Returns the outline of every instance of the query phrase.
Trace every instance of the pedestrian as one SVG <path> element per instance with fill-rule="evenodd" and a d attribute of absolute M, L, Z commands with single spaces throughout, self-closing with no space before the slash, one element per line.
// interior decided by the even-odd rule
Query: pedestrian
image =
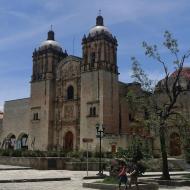
<path fill-rule="evenodd" d="M 131 166 L 129 175 L 127 176 L 130 176 L 129 187 L 130 189 L 131 187 L 131 185 L 134 184 L 136 185 L 136 189 L 139 190 L 138 181 L 138 174 L 139 174 L 137 161 L 133 161 Z"/>
<path fill-rule="evenodd" d="M 121 164 L 118 176 L 119 178 L 119 185 L 118 183 L 119 187 L 119 190 L 121 190 L 121 184 L 124 183 L 125 184 L 125 188 L 124 189 L 126 190 L 127 188 L 127 183 L 128 179 L 127 178 L 127 173 L 126 175 L 127 171 L 127 167 L 125 162 L 123 161 L 122 160 Z"/>

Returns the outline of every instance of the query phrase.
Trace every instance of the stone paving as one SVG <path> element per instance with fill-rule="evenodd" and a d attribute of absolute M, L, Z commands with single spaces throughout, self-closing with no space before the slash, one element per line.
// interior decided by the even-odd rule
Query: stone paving
<path fill-rule="evenodd" d="M 0 180 L 10 179 L 14 180 L 15 179 L 30 179 L 51 178 L 56 178 L 71 177 L 71 181 L 65 181 L 37 182 L 33 182 L 13 183 L 0 183 L 0 190 L 93 190 L 89 188 L 83 188 L 82 185 L 83 182 L 89 182 L 98 181 L 96 180 L 83 180 L 82 178 L 87 175 L 85 171 L 77 171 L 57 170 L 37 170 L 29 169 L 25 170 L 23 167 L 23 170 L 14 170 L 15 168 L 11 166 L 6 166 L 0 165 L 0 169 L 5 169 L 0 171 Z M 161 190 L 173 190 L 171 189 L 178 190 L 190 190 L 190 187 L 160 187 Z M 88 176 L 94 176 L 97 172 L 90 171 Z M 14 169 L 12 170 L 5 170 L 7 169 L 5 168 L 10 168 L 12 167 Z"/>
<path fill-rule="evenodd" d="M 163 190 L 190 190 L 190 187 L 184 187 L 186 186 L 182 187 L 161 187 L 158 189 Z"/>
<path fill-rule="evenodd" d="M 39 178 L 64 177 L 71 177 L 72 180 L 68 181 L 64 181 L 46 182 L 34 182 L 14 183 L 1 183 L 0 186 L 0 190 L 55 190 L 85 190 L 83 189 L 89 190 L 93 190 L 88 188 L 83 188 L 82 185 L 83 180 L 82 179 L 85 175 L 86 177 L 86 172 L 76 171 L 67 171 L 55 170 L 41 171 L 37 170 L 23 171 L 17 171 L 16 173 L 15 169 L 11 175 L 11 172 L 11 171 L 2 172 L 1 170 L 0 175 L 0 180 L 1 180 L 3 176 L 3 179 L 18 179 L 25 178 L 23 179 L 35 178 Z M 89 172 L 89 175 L 94 175 L 98 172 Z M 94 180 L 85 180 L 85 182 L 96 181 Z"/>
<path fill-rule="evenodd" d="M 82 188 L 81 183 L 81 181 L 72 181 L 70 182 L 43 182 L 25 183 L 20 183 L 2 184 L 0 187 L 1 190 L 92 190 L 94 189 L 86 188 Z M 190 187 L 161 187 L 160 190 L 190 190 Z"/>
<path fill-rule="evenodd" d="M 10 180 L 27 179 L 36 179 L 53 178 L 60 178 L 69 177 L 69 175 L 67 171 L 57 170 L 34 170 L 30 169 L 32 170 L 10 170 L 0 171 L 0 180 Z"/>
<path fill-rule="evenodd" d="M 29 169 L 29 167 L 19 166 L 5 165 L 0 165 L 0 169 L 6 169 L 4 170 L 9 169 Z"/>

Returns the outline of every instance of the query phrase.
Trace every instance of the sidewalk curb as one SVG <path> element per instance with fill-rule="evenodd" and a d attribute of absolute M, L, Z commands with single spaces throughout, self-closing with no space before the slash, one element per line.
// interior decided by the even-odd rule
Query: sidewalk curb
<path fill-rule="evenodd" d="M 163 174 L 146 174 L 141 176 L 139 177 L 159 177 Z M 174 173 L 170 174 L 170 176 L 174 176 L 185 175 L 189 175 L 190 173 L 190 172 L 185 172 L 183 173 Z"/>
<path fill-rule="evenodd" d="M 10 180 L 12 179 L 8 180 L 0 180 L 0 183 L 17 183 L 32 182 L 36 182 L 51 181 L 60 181 L 71 180 L 71 178 L 70 177 L 66 177 L 64 178 L 48 178 L 34 179 L 16 179 Z"/>
<path fill-rule="evenodd" d="M 32 168 L 0 168 L 0 171 L 4 171 L 17 170 L 32 170 Z"/>
<path fill-rule="evenodd" d="M 111 184 L 95 183 L 83 183 L 83 187 L 86 188 L 100 189 L 105 190 L 114 190 L 118 188 L 118 184 Z M 158 190 L 159 188 L 159 187 L 158 183 L 151 183 L 153 182 L 149 183 L 139 184 L 139 189 L 144 190 Z M 131 190 L 136 190 L 136 188 L 137 187 L 133 186 L 132 185 Z M 122 189 L 124 189 L 124 187 L 122 184 Z"/>
<path fill-rule="evenodd" d="M 105 175 L 101 175 L 103 176 L 86 176 L 82 178 L 86 180 L 91 179 L 103 179 L 109 176 Z"/>
<path fill-rule="evenodd" d="M 190 186 L 190 180 L 186 179 L 180 179 L 182 180 L 178 179 L 172 180 L 168 180 L 152 179 L 148 179 L 144 180 L 142 179 L 138 181 L 143 182 L 143 181 L 150 182 L 155 182 L 159 184 L 159 185 L 168 186 L 182 187 L 183 186 Z"/>

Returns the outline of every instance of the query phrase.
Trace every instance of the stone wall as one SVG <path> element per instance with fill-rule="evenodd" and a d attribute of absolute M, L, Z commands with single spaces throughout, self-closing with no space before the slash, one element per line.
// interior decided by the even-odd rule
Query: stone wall
<path fill-rule="evenodd" d="M 3 143 L 3 140 L 10 135 L 15 135 L 16 139 L 17 140 L 20 135 L 23 134 L 28 134 L 29 132 L 29 104 L 30 100 L 29 98 L 25 98 L 23 99 L 14 100 L 10 101 L 6 101 L 4 107 L 4 111 L 3 126 L 1 130 L 0 137 L 0 142 Z"/>
<path fill-rule="evenodd" d="M 78 161 L 79 162 L 75 162 L 69 161 L 72 159 L 70 158 L 63 158 L 47 157 L 49 158 L 41 157 L 12 157 L 0 156 L 0 164 L 10 165 L 14 165 L 34 168 L 34 169 L 45 170 L 49 169 L 72 170 L 79 171 L 86 170 L 87 164 L 86 162 L 82 162 Z M 88 166 L 89 170 L 94 171 L 98 171 L 99 167 L 99 163 L 97 162 L 89 162 Z"/>
<path fill-rule="evenodd" d="M 35 82 L 31 83 L 31 99 L 30 108 L 31 112 L 30 119 L 30 132 L 29 130 L 30 136 L 30 141 L 34 143 L 28 148 L 35 150 L 47 150 L 49 144 L 51 144 L 51 138 L 47 138 L 49 137 L 50 125 L 52 128 L 52 123 L 50 120 L 50 113 L 51 103 L 50 91 L 53 87 L 51 79 L 47 81 L 45 81 Z M 34 114 L 37 113 L 39 118 L 38 119 L 34 119 Z M 51 109 L 51 114 L 53 114 L 53 109 Z"/>

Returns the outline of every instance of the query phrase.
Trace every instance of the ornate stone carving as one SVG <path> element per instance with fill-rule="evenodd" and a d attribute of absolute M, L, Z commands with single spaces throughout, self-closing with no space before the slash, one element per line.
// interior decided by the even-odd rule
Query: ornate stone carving
<path fill-rule="evenodd" d="M 64 118 L 67 119 L 72 119 L 74 116 L 74 106 L 72 105 L 68 105 L 64 106 Z"/>

